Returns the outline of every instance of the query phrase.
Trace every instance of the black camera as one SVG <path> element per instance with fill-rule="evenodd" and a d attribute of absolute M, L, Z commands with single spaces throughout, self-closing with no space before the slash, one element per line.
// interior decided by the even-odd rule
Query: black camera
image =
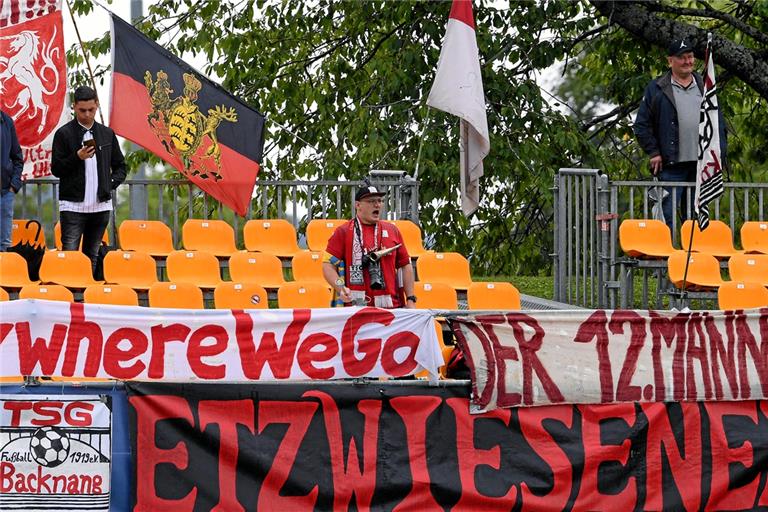
<path fill-rule="evenodd" d="M 368 270 L 369 275 L 370 287 L 373 290 L 384 290 L 385 286 L 383 274 L 382 272 L 380 258 L 376 258 L 375 253 L 369 253 L 362 256 L 362 264 L 363 268 Z"/>

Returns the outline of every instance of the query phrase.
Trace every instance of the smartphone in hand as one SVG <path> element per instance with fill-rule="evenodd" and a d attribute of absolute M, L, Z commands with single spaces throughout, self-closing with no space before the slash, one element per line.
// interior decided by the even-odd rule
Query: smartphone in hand
<path fill-rule="evenodd" d="M 96 149 L 96 143 L 94 139 L 89 139 L 91 140 L 87 140 L 83 141 L 83 146 L 86 147 L 90 147 Z"/>

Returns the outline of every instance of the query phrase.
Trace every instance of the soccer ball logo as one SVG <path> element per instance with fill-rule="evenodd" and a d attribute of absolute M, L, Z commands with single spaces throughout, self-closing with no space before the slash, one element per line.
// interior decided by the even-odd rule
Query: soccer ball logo
<path fill-rule="evenodd" d="M 67 436 L 61 429 L 54 427 L 47 426 L 37 429 L 32 437 L 30 444 L 30 451 L 35 461 L 41 465 L 52 468 L 58 466 L 64 462 L 69 454 L 70 442 Z"/>

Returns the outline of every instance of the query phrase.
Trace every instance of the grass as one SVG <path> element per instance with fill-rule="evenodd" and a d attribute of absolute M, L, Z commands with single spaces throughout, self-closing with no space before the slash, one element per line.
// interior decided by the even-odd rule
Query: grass
<path fill-rule="evenodd" d="M 504 281 L 512 283 L 518 290 L 522 294 L 534 296 L 551 300 L 553 297 L 553 290 L 554 278 L 551 276 L 499 276 L 487 277 L 473 276 L 473 281 Z"/>

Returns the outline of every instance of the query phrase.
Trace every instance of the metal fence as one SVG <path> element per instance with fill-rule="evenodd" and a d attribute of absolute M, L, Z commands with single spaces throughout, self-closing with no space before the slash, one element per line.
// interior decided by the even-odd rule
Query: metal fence
<path fill-rule="evenodd" d="M 292 222 L 298 233 L 303 234 L 309 221 L 316 218 L 351 218 L 353 214 L 354 194 L 363 181 L 323 180 L 258 180 L 246 215 L 242 218 L 186 180 L 156 179 L 128 179 L 113 195 L 113 213 L 108 231 L 111 241 L 116 240 L 117 225 L 124 219 L 144 219 L 161 220 L 171 228 L 175 246 L 180 247 L 181 227 L 187 218 L 222 219 L 230 223 L 235 230 L 238 246 L 243 247 L 242 226 L 247 220 L 255 218 L 282 218 Z M 14 217 L 18 219 L 37 219 L 42 223 L 49 248 L 54 246 L 53 234 L 55 224 L 59 221 L 58 200 L 58 178 L 29 180 L 16 198 Z M 419 182 L 401 171 L 373 171 L 369 177 L 371 184 L 386 192 L 383 219 L 409 219 L 418 223 Z"/>
<path fill-rule="evenodd" d="M 671 289 L 665 278 L 665 265 L 643 265 L 641 292 L 638 298 L 634 296 L 632 272 L 622 273 L 622 263 L 627 263 L 618 244 L 618 228 L 622 220 L 633 218 L 650 218 L 652 205 L 648 193 L 659 185 L 652 181 L 610 181 L 607 175 L 596 169 L 560 169 L 554 180 L 554 300 L 581 307 L 598 308 L 634 307 L 664 307 L 670 305 Z M 725 194 L 709 205 L 711 218 L 720 220 L 729 225 L 733 234 L 734 246 L 739 247 L 739 230 L 744 221 L 768 219 L 768 183 L 725 183 Z M 688 204 L 692 204 L 695 185 L 689 182 L 665 182 L 664 187 L 681 188 Z M 689 294 L 690 298 L 702 299 L 705 307 L 717 307 L 712 293 Z M 675 217 L 672 230 L 673 246 L 680 248 L 680 221 Z M 678 211 L 678 205 L 673 203 L 673 211 Z"/>

